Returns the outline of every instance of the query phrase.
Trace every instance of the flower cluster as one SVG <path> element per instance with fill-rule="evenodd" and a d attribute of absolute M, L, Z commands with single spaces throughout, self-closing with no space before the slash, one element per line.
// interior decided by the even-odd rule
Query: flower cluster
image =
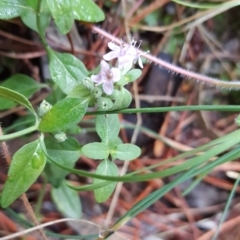
<path fill-rule="evenodd" d="M 108 43 L 108 47 L 112 50 L 111 51 L 103 56 L 103 59 L 100 64 L 100 71 L 97 75 L 93 75 L 91 76 L 91 80 L 97 84 L 95 85 L 100 85 L 101 83 L 103 87 L 103 91 L 108 95 L 112 95 L 114 87 L 114 83 L 120 80 L 121 78 L 121 70 L 124 70 L 125 68 L 132 67 L 132 64 L 138 62 L 139 66 L 143 69 L 143 64 L 140 55 L 135 47 L 137 41 L 133 40 L 132 40 L 130 45 L 116 45 L 115 43 L 111 42 Z M 117 68 L 113 66 L 112 69 L 106 61 L 109 61 L 114 59 L 117 58 Z"/>

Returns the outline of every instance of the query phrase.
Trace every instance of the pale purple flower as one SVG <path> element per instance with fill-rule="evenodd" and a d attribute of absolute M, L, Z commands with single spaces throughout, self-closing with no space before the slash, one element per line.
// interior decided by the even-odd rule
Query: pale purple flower
<path fill-rule="evenodd" d="M 119 59 L 118 60 L 118 68 L 122 69 L 123 68 L 135 62 L 136 64 L 137 60 L 139 65 L 142 69 L 143 67 L 142 61 L 140 55 L 135 47 L 136 43 L 136 41 L 132 40 L 131 43 L 131 45 L 116 45 L 115 43 L 111 42 L 108 43 L 108 47 L 113 51 L 111 51 L 103 56 L 103 58 L 107 61 L 109 61 L 115 58 Z"/>
<path fill-rule="evenodd" d="M 103 60 L 102 60 L 100 64 L 100 71 L 97 75 L 93 75 L 91 76 L 91 80 L 96 83 L 98 83 L 95 85 L 100 85 L 101 83 L 104 91 L 107 95 L 111 95 L 113 91 L 114 87 L 114 82 L 115 82 L 119 81 L 121 77 L 121 73 L 119 69 L 117 68 L 110 68 L 109 64 Z"/>

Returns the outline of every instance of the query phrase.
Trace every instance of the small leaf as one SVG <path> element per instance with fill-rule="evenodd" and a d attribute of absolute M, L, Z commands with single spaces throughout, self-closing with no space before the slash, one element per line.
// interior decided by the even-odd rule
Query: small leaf
<path fill-rule="evenodd" d="M 27 191 L 30 186 L 34 183 L 43 170 L 46 162 L 46 158 L 44 153 L 40 145 L 39 139 L 35 141 L 25 145 L 16 152 L 13 157 L 8 174 L 8 178 L 3 189 L 1 200 L 1 204 L 3 208 L 7 207 L 26 191 Z"/>
<path fill-rule="evenodd" d="M 135 159 L 140 156 L 141 152 L 141 150 L 138 146 L 131 144 L 119 144 L 115 150 L 111 151 L 112 158 L 114 159 L 125 160 L 131 160 Z"/>
<path fill-rule="evenodd" d="M 125 76 L 125 80 L 126 79 L 128 83 L 132 82 L 139 78 L 141 76 L 142 72 L 140 69 L 134 69 L 130 70 Z"/>
<path fill-rule="evenodd" d="M 96 22 L 103 21 L 105 18 L 103 11 L 91 0 L 80 0 L 82 1 L 76 0 L 72 0 L 74 8 L 73 9 L 75 18 L 82 21 L 91 22 Z"/>
<path fill-rule="evenodd" d="M 109 146 L 104 143 L 100 143 L 96 142 L 94 143 L 90 143 L 83 146 L 81 150 L 82 154 L 83 154 L 88 157 L 94 159 L 104 159 L 108 158 L 109 154 Z"/>
<path fill-rule="evenodd" d="M 10 89 L 19 93 L 23 95 L 27 98 L 30 98 L 37 90 L 41 89 L 44 85 L 38 83 L 33 79 L 25 75 L 21 74 L 16 74 L 4 81 L 1 85 L 3 87 Z M 6 101 L 6 99 L 0 98 L 0 110 L 10 109 L 11 108 L 17 105 L 17 104 L 12 101 Z"/>
<path fill-rule="evenodd" d="M 124 88 L 122 87 L 120 91 L 116 91 L 116 94 L 115 101 L 112 108 L 109 110 L 123 109 L 127 108 L 130 104 L 132 100 L 132 97 L 130 92 Z"/>
<path fill-rule="evenodd" d="M 36 114 L 31 104 L 26 97 L 21 94 L 18 93 L 7 88 L 1 87 L 0 85 L 0 97 L 2 97 L 15 102 L 18 104 L 25 106 L 27 108 L 36 116 Z"/>
<path fill-rule="evenodd" d="M 98 134 L 102 141 L 103 142 L 107 144 L 112 140 L 116 139 L 118 136 L 120 129 L 120 125 L 119 121 L 118 116 L 117 114 L 112 114 L 108 115 L 97 115 L 96 118 L 96 130 Z"/>
<path fill-rule="evenodd" d="M 58 142 L 51 136 L 48 137 L 44 139 L 47 153 L 50 158 L 56 161 L 63 166 L 73 168 L 76 162 L 79 158 L 81 154 L 81 147 L 79 143 L 76 139 L 71 137 L 67 138 L 64 142 Z M 50 162 L 49 161 L 45 168 L 49 180 L 54 187 L 58 187 L 69 172 L 65 170 Z"/>
<path fill-rule="evenodd" d="M 50 10 L 57 26 L 61 33 L 64 34 L 68 33 L 70 31 L 74 21 L 73 8 L 78 6 L 74 6 L 72 2 L 72 0 L 60 0 L 62 1 L 56 0 L 46 0 L 48 4 Z M 77 1 L 80 2 L 82 1 Z"/>
<path fill-rule="evenodd" d="M 72 91 L 75 86 L 88 75 L 88 72 L 83 63 L 78 59 L 72 55 L 71 54 L 63 53 L 58 53 L 49 48 L 48 50 L 48 54 L 50 59 L 50 70 L 53 81 L 58 84 L 62 91 L 67 94 Z"/>
<path fill-rule="evenodd" d="M 21 13 L 27 9 L 28 9 L 28 7 L 25 2 L 24 0 L 1 0 L 0 3 L 0 19 L 9 19 L 17 17 L 21 15 Z M 31 11 L 30 7 L 29 10 Z"/>
<path fill-rule="evenodd" d="M 106 159 L 100 163 L 96 170 L 96 174 L 112 176 L 118 176 L 118 169 L 116 165 L 112 162 Z M 97 202 L 103 202 L 107 200 L 111 195 L 114 190 L 117 183 L 115 182 L 113 182 L 108 185 L 104 186 L 94 190 L 94 195 Z M 98 184 L 103 182 L 107 182 L 105 180 L 97 179 L 95 178 L 93 182 L 94 184 Z"/>
<path fill-rule="evenodd" d="M 52 188 L 51 194 L 52 198 L 58 209 L 65 217 L 80 219 L 82 214 L 82 210 L 80 198 L 77 191 L 73 190 L 66 185 L 67 182 L 63 181 L 60 186 L 61 187 L 56 188 Z"/>
<path fill-rule="evenodd" d="M 67 129 L 69 127 L 74 124 L 78 123 L 83 117 L 86 112 L 88 106 L 88 102 L 87 100 L 83 100 L 76 98 L 65 98 L 52 107 L 42 118 L 39 124 L 39 131 L 44 132 L 56 132 Z"/>

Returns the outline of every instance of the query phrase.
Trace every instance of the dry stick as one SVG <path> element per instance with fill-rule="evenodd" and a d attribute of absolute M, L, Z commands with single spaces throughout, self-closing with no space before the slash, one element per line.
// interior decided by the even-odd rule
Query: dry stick
<path fill-rule="evenodd" d="M 39 225 L 25 230 L 20 231 L 20 232 L 9 235 L 10 236 L 2 237 L 1 240 L 17 239 L 15 238 L 20 236 L 25 235 L 34 231 L 39 230 L 45 227 L 53 225 L 58 223 L 70 221 L 77 222 L 81 222 L 96 226 L 100 228 L 100 226 L 89 221 L 80 219 L 64 218 L 65 219 L 60 219 L 49 222 L 42 224 Z"/>
<path fill-rule="evenodd" d="M 22 194 L 21 198 L 26 209 L 31 218 L 35 225 L 38 225 L 38 222 L 33 210 L 29 202 L 25 193 L 23 194 Z M 3 153 L 3 154 L 6 159 L 7 164 L 10 165 L 11 161 L 11 156 L 8 149 L 6 142 L 2 141 L 4 142 L 1 142 Z M 42 237 L 42 239 L 47 240 L 49 240 L 48 239 L 45 234 L 43 230 L 41 229 L 39 229 L 39 232 Z M 0 127 L 0 136 L 4 135 L 3 134 L 1 126 Z"/>
<path fill-rule="evenodd" d="M 156 58 L 156 57 L 137 49 L 138 54 L 147 59 L 155 64 L 160 65 L 158 66 L 168 69 L 170 73 L 171 72 L 178 74 L 187 78 L 188 79 L 192 79 L 209 85 L 215 87 L 231 89 L 240 90 L 240 81 L 238 80 L 230 82 L 226 81 L 222 81 L 208 76 L 202 75 L 198 73 L 192 72 L 177 66 L 173 65 L 170 63 L 164 61 L 164 60 Z M 92 31 L 97 33 L 110 40 L 122 46 L 123 42 L 123 41 L 115 37 L 103 30 L 97 27 L 90 24 L 86 24 L 92 29 Z"/>

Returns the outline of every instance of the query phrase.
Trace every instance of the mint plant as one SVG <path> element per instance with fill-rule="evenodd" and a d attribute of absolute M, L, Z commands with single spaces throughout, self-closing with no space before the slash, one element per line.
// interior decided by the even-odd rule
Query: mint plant
<path fill-rule="evenodd" d="M 102 161 L 96 171 L 97 174 L 118 176 L 118 167 L 113 163 L 114 159 L 125 160 L 132 160 L 140 156 L 140 148 L 131 144 L 123 144 L 119 138 L 120 125 L 117 115 L 96 116 L 96 130 L 103 142 L 97 143 L 90 143 L 80 147 L 75 138 L 68 138 L 64 132 L 70 127 L 80 122 L 86 113 L 89 106 L 94 107 L 98 110 L 114 110 L 128 107 L 131 101 L 131 95 L 124 87 L 128 82 L 136 80 L 139 75 L 139 70 L 130 72 L 134 61 L 138 60 L 142 67 L 142 63 L 134 46 L 130 45 L 118 46 L 109 41 L 109 46 L 113 51 L 104 56 L 105 60 L 119 59 L 115 67 L 102 60 L 100 64 L 99 72 L 95 74 L 89 73 L 82 62 L 73 55 L 54 51 L 47 43 L 45 36 L 46 24 L 41 24 L 46 15 L 51 15 L 61 33 L 65 34 L 69 32 L 75 19 L 91 22 L 103 20 L 105 14 L 90 0 L 85 1 L 61 1 L 39 1 L 37 5 L 27 1 L 6 1 L 1 4 L 0 13 L 1 19 L 8 19 L 19 16 L 25 19 L 28 14 L 36 16 L 36 26 L 28 26 L 39 33 L 49 58 L 49 67 L 52 79 L 67 96 L 53 106 L 45 100 L 40 104 L 37 113 L 27 99 L 37 90 L 45 85 L 37 84 L 27 76 L 17 75 L 5 81 L 1 89 L 0 95 L 11 101 L 3 109 L 9 108 L 19 104 L 29 108 L 36 117 L 36 122 L 31 131 L 39 130 L 40 138 L 24 146 L 15 153 L 9 170 L 8 179 L 2 192 L 1 203 L 2 207 L 7 207 L 29 188 L 42 172 L 48 160 L 45 172 L 54 173 L 54 166 L 57 173 L 52 176 L 48 174 L 49 180 L 56 187 L 61 187 L 67 171 L 61 170 L 50 161 L 54 159 L 63 165 L 72 166 L 79 157 L 81 153 L 88 157 Z M 107 200 L 112 193 L 116 184 L 110 183 L 100 189 L 95 190 L 96 200 L 101 202 Z M 22 132 L 3 136 L 1 140 L 18 136 L 23 133 L 29 133 L 29 129 Z M 27 85 L 27 89 L 18 91 L 16 87 L 19 81 Z M 44 133 L 49 133 L 53 137 L 50 141 L 50 136 L 46 138 Z M 14 7 L 14 11 L 7 12 L 7 10 Z M 103 181 L 95 179 L 94 184 Z"/>
<path fill-rule="evenodd" d="M 39 84 L 27 76 L 21 74 L 17 74 L 4 81 L 0 88 L 0 110 L 8 109 L 18 105 L 25 107 L 34 117 L 35 123 L 30 127 L 17 132 L 0 136 L 0 141 L 5 141 L 37 131 L 39 138 L 23 146 L 13 155 L 8 173 L 8 177 L 1 194 L 1 207 L 6 208 L 27 191 L 30 187 L 43 172 L 46 176 L 47 180 L 53 187 L 51 193 L 58 208 L 65 216 L 70 217 L 81 218 L 81 207 L 77 208 L 75 212 L 71 208 L 76 202 L 81 205 L 76 191 L 93 190 L 96 202 L 105 202 L 112 194 L 118 181 L 127 182 L 142 181 L 170 175 L 181 172 L 181 176 L 175 179 L 171 184 L 157 190 L 141 201 L 132 208 L 113 225 L 111 229 L 116 230 L 129 219 L 145 209 L 165 193 L 183 181 L 199 173 L 201 179 L 215 166 L 227 161 L 233 160 L 240 156 L 239 151 L 231 150 L 229 154 L 221 156 L 215 163 L 205 161 L 240 143 L 239 130 L 187 153 L 165 162 L 170 162 L 180 158 L 192 156 L 198 152 L 207 151 L 201 156 L 195 156 L 184 164 L 159 172 L 140 174 L 141 172 L 130 173 L 120 177 L 117 165 L 115 164 L 115 160 L 130 161 L 139 157 L 141 153 L 140 148 L 133 144 L 123 143 L 119 137 L 120 123 L 117 113 L 144 112 L 156 112 L 190 110 L 223 110 L 223 107 L 209 106 L 200 106 L 141 109 L 127 109 L 132 101 L 131 93 L 127 90 L 126 85 L 135 81 L 141 76 L 142 70 L 132 67 L 136 64 L 143 68 L 142 57 L 174 72 L 216 87 L 240 89 L 240 81 L 226 82 L 186 70 L 156 58 L 147 52 L 142 52 L 134 39 L 128 44 L 97 27 L 88 23 L 104 21 L 104 13 L 92 0 L 62 0 L 40 0 L 35 2 L 28 0 L 5 0 L 0 3 L 0 19 L 11 19 L 19 16 L 28 27 L 37 32 L 47 53 L 52 80 L 66 96 L 53 105 L 44 99 L 36 111 L 28 99 L 41 88 L 49 88 L 48 84 Z M 58 29 L 62 34 L 66 34 L 71 30 L 74 20 L 83 21 L 85 25 L 95 32 L 109 40 L 108 45 L 110 51 L 104 55 L 95 71 L 89 71 L 81 61 L 72 54 L 58 52 L 51 48 L 46 40 L 45 33 L 52 17 Z M 92 142 L 84 145 L 75 138 L 68 136 L 68 130 L 80 123 L 85 115 L 95 115 L 95 129 L 101 142 Z M 100 162 L 94 174 L 74 168 L 75 163 L 81 155 Z M 69 172 L 93 178 L 92 184 L 84 186 L 74 186 L 65 180 Z M 226 111 L 236 111 L 237 107 L 226 107 Z M 155 166 L 150 166 L 148 170 L 155 168 L 165 163 L 161 163 Z M 109 231 L 103 238 L 107 238 L 113 231 Z M 116 64 L 112 64 L 112 60 L 116 60 Z M 94 112 L 87 109 L 94 108 Z"/>

